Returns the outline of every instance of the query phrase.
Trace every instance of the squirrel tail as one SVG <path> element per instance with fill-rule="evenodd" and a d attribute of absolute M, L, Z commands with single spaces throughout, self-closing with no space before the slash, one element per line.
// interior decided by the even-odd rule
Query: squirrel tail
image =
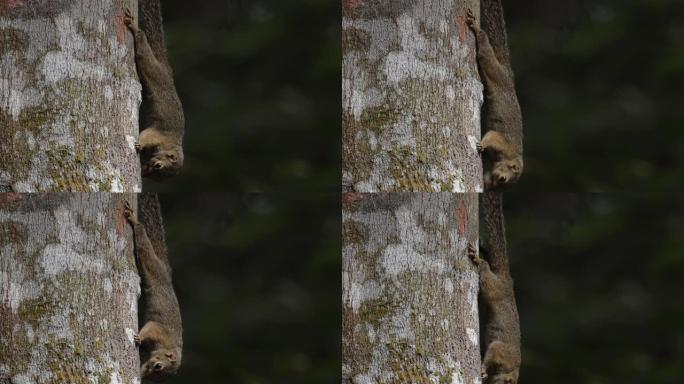
<path fill-rule="evenodd" d="M 485 250 L 488 254 L 488 260 L 493 271 L 498 274 L 510 274 L 509 267 L 509 262 L 507 252 L 506 235 L 503 211 L 502 192 L 485 192 L 480 195 L 482 214 L 485 226 L 487 239 L 484 243 Z"/>
<path fill-rule="evenodd" d="M 482 28 L 487 34 L 496 56 L 499 62 L 511 69 L 510 57 L 507 40 L 506 26 L 503 9 L 502 0 L 481 0 L 481 24 Z"/>
<path fill-rule="evenodd" d="M 168 66 L 168 62 L 164 35 L 162 17 L 161 0 L 139 0 L 139 17 L 140 27 L 145 33 L 148 41 L 157 59 Z"/>

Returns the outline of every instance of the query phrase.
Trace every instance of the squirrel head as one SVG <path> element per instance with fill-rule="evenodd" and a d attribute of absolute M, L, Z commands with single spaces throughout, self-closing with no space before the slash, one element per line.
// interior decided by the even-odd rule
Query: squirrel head
<path fill-rule="evenodd" d="M 517 384 L 518 381 L 519 369 L 515 369 L 512 371 L 503 373 L 499 373 L 495 375 L 491 376 L 487 383 L 492 384 Z"/>
<path fill-rule="evenodd" d="M 155 180 L 161 180 L 176 175 L 182 167 L 184 162 L 184 158 L 182 146 L 176 145 L 170 146 L 158 146 L 149 155 L 141 157 L 142 175 Z"/>
<path fill-rule="evenodd" d="M 523 171 L 523 162 L 521 157 L 516 157 L 512 159 L 501 159 L 495 162 L 491 171 L 491 181 L 492 187 L 503 187 L 517 182 Z"/>
<path fill-rule="evenodd" d="M 141 365 L 141 376 L 143 378 L 155 381 L 160 381 L 167 377 L 175 374 L 180 366 L 180 359 L 181 361 L 180 351 L 161 348 L 151 352 L 147 360 Z"/>

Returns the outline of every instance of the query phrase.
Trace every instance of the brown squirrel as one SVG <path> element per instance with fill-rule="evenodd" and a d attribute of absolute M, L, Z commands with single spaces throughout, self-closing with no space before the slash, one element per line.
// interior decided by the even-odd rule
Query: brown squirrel
<path fill-rule="evenodd" d="M 488 320 L 485 327 L 484 345 L 486 349 L 482 364 L 482 376 L 486 383 L 501 384 L 517 384 L 521 359 L 520 322 L 514 293 L 513 280 L 510 273 L 506 248 L 505 229 L 501 193 L 487 192 L 481 195 L 481 202 L 486 230 L 488 237 L 487 242 L 489 246 L 488 253 L 489 262 L 479 257 L 477 251 L 473 245 L 469 245 L 468 255 L 479 270 L 480 282 L 480 296 L 488 311 Z"/>
<path fill-rule="evenodd" d="M 141 273 L 143 293 L 142 298 L 142 320 L 143 326 L 134 340 L 140 347 L 141 363 L 141 378 L 159 381 L 175 374 L 180 367 L 182 355 L 182 324 L 179 305 L 172 284 L 171 269 L 164 244 L 163 229 L 158 202 L 155 195 L 140 195 L 140 207 L 145 225 L 140 222 L 127 201 L 124 212 L 126 218 L 133 228 L 135 251 Z M 150 238 L 146 228 L 150 229 Z"/>
<path fill-rule="evenodd" d="M 485 89 L 485 101 L 482 114 L 485 134 L 478 146 L 478 151 L 484 154 L 484 178 L 485 190 L 500 188 L 517 182 L 523 171 L 522 141 L 523 137 L 521 110 L 515 89 L 513 72 L 510 65 L 501 0 L 482 0 L 482 4 L 485 30 L 480 29 L 471 10 L 468 10 L 466 20 L 469 27 L 476 34 L 478 66 Z M 488 34 L 492 35 L 494 48 Z"/>
<path fill-rule="evenodd" d="M 143 100 L 140 111 L 140 123 L 141 131 L 136 148 L 141 154 L 142 176 L 154 179 L 163 179 L 177 174 L 183 166 L 184 158 L 182 144 L 185 122 L 182 106 L 174 84 L 171 67 L 168 61 L 164 43 L 161 16 L 161 6 L 158 0 L 140 0 L 140 8 L 142 29 L 138 28 L 130 11 L 126 9 L 124 19 L 125 24 L 133 32 L 135 43 L 135 58 L 139 76 L 143 87 Z"/>

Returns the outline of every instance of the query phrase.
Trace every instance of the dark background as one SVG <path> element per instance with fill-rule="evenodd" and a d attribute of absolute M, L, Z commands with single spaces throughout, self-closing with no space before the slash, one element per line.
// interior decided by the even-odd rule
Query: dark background
<path fill-rule="evenodd" d="M 684 196 L 668 194 L 551 194 L 514 193 L 504 196 L 509 251 L 521 320 L 523 344 L 523 364 L 520 383 L 625 383 L 681 383 L 684 376 L 684 255 Z"/>
<path fill-rule="evenodd" d="M 578 0 L 556 1 L 540 0 L 518 1 L 504 0 L 509 33 L 509 43 L 523 115 L 525 140 L 525 172 L 514 190 L 521 191 L 681 191 L 684 184 L 684 115 L 682 89 L 684 82 L 684 3 L 680 0 Z"/>
<path fill-rule="evenodd" d="M 522 319 L 524 363 L 521 383 L 678 383 L 684 375 L 684 283 L 683 204 L 680 196 L 657 194 L 538 194 L 523 191 L 680 191 L 684 174 L 684 112 L 681 86 L 684 82 L 684 7 L 679 0 L 645 0 L 553 1 L 505 1 L 513 63 L 525 124 L 526 173 L 505 200 L 512 265 Z M 171 382 L 302 383 L 339 383 L 340 275 L 339 185 L 340 177 L 340 2 L 310 0 L 199 2 L 164 1 L 167 44 L 187 118 L 186 166 L 181 175 L 162 184 L 146 181 L 145 189 L 168 191 L 308 191 L 289 195 L 197 194 L 162 194 L 162 200 L 175 281 L 185 320 L 186 343 L 183 369 Z"/>
<path fill-rule="evenodd" d="M 167 235 L 167 243 L 174 272 L 174 282 L 183 314 L 185 343 L 182 368 L 169 383 L 242 383 L 247 384 L 340 383 L 341 264 L 339 186 L 340 178 L 340 132 L 341 98 L 340 7 L 336 0 L 243 0 L 186 2 L 166 0 L 162 1 L 167 46 L 179 95 L 186 115 L 185 166 L 181 174 L 160 184 L 145 179 L 144 190 L 173 192 L 160 194 Z"/>
<path fill-rule="evenodd" d="M 170 259 L 174 270 L 174 283 L 181 307 L 184 327 L 184 351 L 182 368 L 169 383 L 241 383 L 245 384 L 278 383 L 340 383 L 341 315 L 341 258 L 339 197 L 321 194 L 273 195 L 245 195 L 222 193 L 185 194 L 160 194 Z"/>
<path fill-rule="evenodd" d="M 184 150 L 186 159 L 181 175 L 161 183 L 145 180 L 144 189 L 150 191 L 325 191 L 338 193 L 340 180 L 341 102 L 340 4 L 334 0 L 251 0 L 195 1 L 163 0 L 163 8 L 166 42 L 178 92 L 183 103 L 186 119 Z"/>
<path fill-rule="evenodd" d="M 680 191 L 684 182 L 684 115 L 682 89 L 684 82 L 684 4 L 679 0 L 625 0 L 505 1 L 510 46 L 525 125 L 525 174 L 515 188 L 519 191 Z M 168 50 L 187 117 L 185 148 L 187 159 L 183 174 L 162 184 L 145 181 L 146 190 L 183 191 L 339 191 L 340 174 L 340 81 L 340 2 L 333 0 L 241 0 L 189 2 L 167 0 L 163 2 Z"/>

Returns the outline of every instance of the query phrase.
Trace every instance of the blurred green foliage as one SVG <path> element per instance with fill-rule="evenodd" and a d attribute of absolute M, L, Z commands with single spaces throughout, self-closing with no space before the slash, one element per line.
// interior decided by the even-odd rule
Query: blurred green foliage
<path fill-rule="evenodd" d="M 622 191 L 627 190 L 660 191 L 682 190 L 684 175 L 684 109 L 682 105 L 682 89 L 684 85 L 684 7 L 681 0 L 576 0 L 558 1 L 532 0 L 528 1 L 504 1 L 516 84 L 523 112 L 525 136 L 525 174 L 515 189 L 533 191 Z"/>
<path fill-rule="evenodd" d="M 523 344 L 523 366 L 521 370 L 521 383 L 587 383 L 592 384 L 681 383 L 684 376 L 684 259 L 684 197 L 680 195 L 656 194 L 554 194 L 512 193 L 505 196 L 508 243 L 521 320 Z"/>
<path fill-rule="evenodd" d="M 186 133 L 184 143 L 186 161 L 182 174 L 160 184 L 146 179 L 145 189 L 151 191 L 338 191 L 340 178 L 341 102 L 340 2 L 328 0 L 236 0 L 193 2 L 165 0 L 163 6 L 166 40 L 177 88 L 184 107 L 186 118 Z"/>
<path fill-rule="evenodd" d="M 285 383 L 340 383 L 341 316 L 341 260 L 339 196 L 323 194 L 271 195 L 246 195 L 222 193 L 188 194 L 160 194 L 170 257 L 174 272 L 174 283 L 181 307 L 184 324 L 184 348 L 183 365 L 177 376 L 170 383 L 238 383 L 250 384 Z"/>

